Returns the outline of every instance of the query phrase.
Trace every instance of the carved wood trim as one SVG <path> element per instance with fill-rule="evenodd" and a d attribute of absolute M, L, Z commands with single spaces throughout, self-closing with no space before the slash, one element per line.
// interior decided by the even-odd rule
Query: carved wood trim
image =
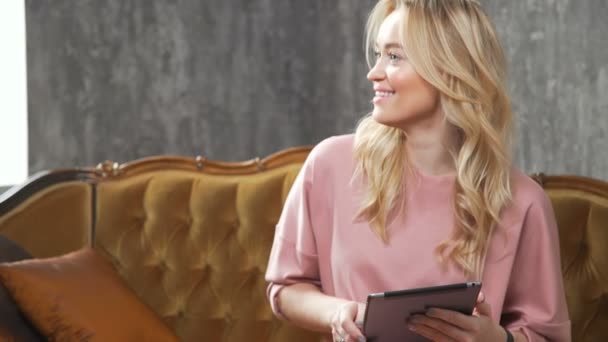
<path fill-rule="evenodd" d="M 95 184 L 98 177 L 94 169 L 79 168 L 73 169 L 59 169 L 39 172 L 31 176 L 22 184 L 14 186 L 10 188 L 0 195 L 0 216 L 2 216 L 39 191 L 54 185 L 72 181 L 80 181 L 92 184 Z"/>
<path fill-rule="evenodd" d="M 262 159 L 256 158 L 247 161 L 239 162 L 229 162 L 210 160 L 200 156 L 193 158 L 174 156 L 154 156 L 140 159 L 122 164 L 118 164 L 112 161 L 107 161 L 98 165 L 96 169 L 97 174 L 104 179 L 112 179 L 135 175 L 158 170 L 176 170 L 195 171 L 208 174 L 235 175 L 240 175 L 251 174 L 266 170 L 269 170 L 293 163 L 303 162 L 312 149 L 312 146 L 305 146 L 286 149 Z"/>
<path fill-rule="evenodd" d="M 582 176 L 570 175 L 546 175 L 542 173 L 537 173 L 530 176 L 545 189 L 561 189 L 578 190 L 594 194 L 599 196 L 608 198 L 608 182 L 601 180 Z"/>
<path fill-rule="evenodd" d="M 256 158 L 241 162 L 227 162 L 210 160 L 200 156 L 192 158 L 176 156 L 153 156 L 136 160 L 122 164 L 110 161 L 102 162 L 95 168 L 58 169 L 49 171 L 42 171 L 28 178 L 26 182 L 21 185 L 15 186 L 0 194 L 0 216 L 4 215 L 35 193 L 55 184 L 72 181 L 81 181 L 90 183 L 95 191 L 95 184 L 101 181 L 136 175 L 152 171 L 163 170 L 182 170 L 199 172 L 209 174 L 232 175 L 245 175 L 278 168 L 285 165 L 304 162 L 313 146 L 304 146 L 286 149 L 270 155 L 264 159 Z M 545 189 L 570 189 L 584 191 L 604 197 L 608 197 L 608 182 L 581 176 L 568 175 L 550 176 L 540 173 L 529 175 Z"/>
<path fill-rule="evenodd" d="M 251 174 L 276 168 L 293 163 L 304 162 L 313 146 L 303 146 L 286 149 L 270 155 L 264 159 L 256 158 L 241 162 L 227 162 L 210 160 L 200 156 L 192 158 L 175 156 L 153 156 L 136 160 L 122 164 L 111 161 L 106 161 L 93 168 L 74 168 L 58 169 L 39 172 L 31 176 L 22 184 L 14 186 L 0 195 L 0 216 L 4 215 L 19 205 L 28 198 L 38 192 L 48 187 L 65 182 L 74 181 L 83 181 L 91 184 L 93 200 L 95 200 L 95 185 L 101 181 L 136 175 L 147 172 L 161 170 L 180 170 L 193 171 L 210 174 L 235 175 Z"/>

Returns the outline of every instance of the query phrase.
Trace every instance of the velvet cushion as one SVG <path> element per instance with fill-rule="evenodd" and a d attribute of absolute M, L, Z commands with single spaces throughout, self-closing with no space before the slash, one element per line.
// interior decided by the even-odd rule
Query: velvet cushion
<path fill-rule="evenodd" d="M 14 341 L 27 342 L 44 341 L 43 337 L 41 336 L 23 315 L 7 290 L 1 282 L 0 284 L 0 341 Z M 31 256 L 22 248 L 4 236 L 0 236 L 0 263 L 7 262 L 11 262 L 30 258 Z"/>
<path fill-rule="evenodd" d="M 39 331 L 52 341 L 177 341 L 176 337 L 152 311 L 140 301 L 132 291 L 127 287 L 116 273 L 110 263 L 92 249 L 88 247 L 63 256 L 53 258 L 28 260 L 0 265 L 0 277 L 15 300 Z"/>

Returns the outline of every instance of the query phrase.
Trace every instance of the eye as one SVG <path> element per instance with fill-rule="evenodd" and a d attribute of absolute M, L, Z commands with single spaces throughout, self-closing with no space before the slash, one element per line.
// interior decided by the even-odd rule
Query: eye
<path fill-rule="evenodd" d="M 394 53 L 388 53 L 389 60 L 392 62 L 396 62 L 400 60 L 401 60 L 401 56 L 398 55 Z"/>
<path fill-rule="evenodd" d="M 378 60 L 381 56 L 381 53 L 379 51 L 375 50 L 374 50 L 372 54 L 372 55 L 374 59 L 374 60 Z"/>

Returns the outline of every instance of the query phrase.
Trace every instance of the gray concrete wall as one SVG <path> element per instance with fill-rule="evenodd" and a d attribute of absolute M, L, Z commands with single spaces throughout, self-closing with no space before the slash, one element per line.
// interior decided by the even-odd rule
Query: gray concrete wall
<path fill-rule="evenodd" d="M 353 131 L 358 119 L 370 109 L 370 87 L 365 78 L 366 70 L 362 45 L 363 28 L 366 16 L 375 0 L 224 0 L 220 1 L 124 0 L 26 0 L 27 11 L 30 172 L 62 166 L 91 165 L 107 159 L 122 162 L 154 154 L 204 155 L 211 159 L 244 160 L 296 145 L 313 144 L 327 136 Z M 608 9 L 606 0 L 487 0 L 482 2 L 494 19 L 508 55 L 511 67 L 511 89 L 519 123 L 517 163 L 527 172 L 542 171 L 553 174 L 569 173 L 608 179 L 608 45 L 604 40 L 608 27 Z"/>

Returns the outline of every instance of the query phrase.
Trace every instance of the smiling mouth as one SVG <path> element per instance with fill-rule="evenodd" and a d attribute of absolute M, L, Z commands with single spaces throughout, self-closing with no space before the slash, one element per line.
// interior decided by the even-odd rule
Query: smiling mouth
<path fill-rule="evenodd" d="M 387 100 L 395 94 L 395 92 L 393 91 L 376 91 L 373 99 L 372 102 L 373 103 L 378 105 Z"/>
<path fill-rule="evenodd" d="M 395 94 L 395 92 L 393 91 L 376 91 L 375 93 L 375 97 L 389 97 Z"/>

